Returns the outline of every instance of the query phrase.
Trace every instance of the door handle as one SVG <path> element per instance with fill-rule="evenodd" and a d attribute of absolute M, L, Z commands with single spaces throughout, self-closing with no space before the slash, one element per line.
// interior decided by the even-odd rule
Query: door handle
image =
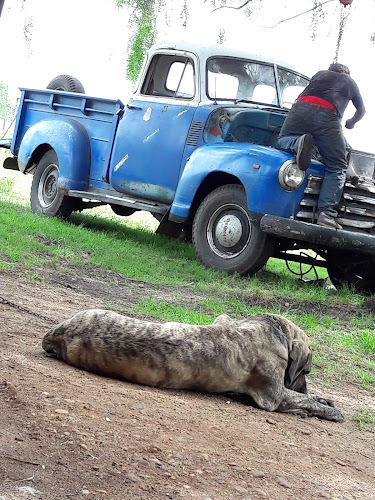
<path fill-rule="evenodd" d="M 129 109 L 133 109 L 142 110 L 142 108 L 136 105 L 131 104 L 127 104 L 127 108 Z"/>

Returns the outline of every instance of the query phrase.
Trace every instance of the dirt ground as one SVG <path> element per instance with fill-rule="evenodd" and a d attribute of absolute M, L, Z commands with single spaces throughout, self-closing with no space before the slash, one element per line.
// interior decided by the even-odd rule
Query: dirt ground
<path fill-rule="evenodd" d="M 144 387 L 87 373 L 45 356 L 41 347 L 42 336 L 50 327 L 83 309 L 119 305 L 124 309 L 150 297 L 176 302 L 176 291 L 173 287 L 152 285 L 105 272 L 77 269 L 66 275 L 53 270 L 40 269 L 32 272 L 0 273 L 0 499 L 81 499 L 85 498 L 128 499 L 248 499 L 375 499 L 375 434 L 368 429 L 360 429 L 352 418 L 360 406 L 375 411 L 374 395 L 360 387 L 344 384 L 326 388 L 316 383 L 308 385 L 310 391 L 332 398 L 346 416 L 344 424 L 263 411 L 224 395 L 209 395 Z M 197 304 L 201 298 L 189 287 L 178 288 L 179 304 Z"/>

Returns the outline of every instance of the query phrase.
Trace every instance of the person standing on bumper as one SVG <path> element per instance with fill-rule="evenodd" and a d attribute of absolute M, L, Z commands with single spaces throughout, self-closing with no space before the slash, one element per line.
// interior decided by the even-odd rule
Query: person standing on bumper
<path fill-rule="evenodd" d="M 276 147 L 295 155 L 297 164 L 301 170 L 307 170 L 310 165 L 312 152 L 316 144 L 326 170 L 320 193 L 317 210 L 318 215 L 317 224 L 336 229 L 343 229 L 335 220 L 338 214 L 334 207 L 339 203 L 346 178 L 347 162 L 347 143 L 342 130 L 341 121 L 347 105 L 351 100 L 356 109 L 354 116 L 346 121 L 345 128 L 352 129 L 365 113 L 365 109 L 362 98 L 357 85 L 350 75 L 349 69 L 342 64 L 334 63 L 326 70 L 320 71 L 313 76 L 309 84 L 299 96 L 293 105 L 281 129 Z"/>

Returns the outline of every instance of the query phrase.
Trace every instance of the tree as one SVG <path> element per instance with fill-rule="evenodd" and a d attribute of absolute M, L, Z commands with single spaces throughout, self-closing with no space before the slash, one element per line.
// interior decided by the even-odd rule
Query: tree
<path fill-rule="evenodd" d="M 14 117 L 16 110 L 16 106 L 10 102 L 8 94 L 8 87 L 5 83 L 0 81 L 0 124 L 2 121 L 5 126 L 10 123 Z"/>
<path fill-rule="evenodd" d="M 126 6 L 133 9 L 133 16 L 130 17 L 130 25 L 135 26 L 136 30 L 130 41 L 129 48 L 129 54 L 127 68 L 127 75 L 130 80 L 135 81 L 140 71 L 143 60 L 144 54 L 150 46 L 154 43 L 156 32 L 155 24 L 157 15 L 165 1 L 163 0 L 116 0 L 116 3 L 119 8 Z"/>
<path fill-rule="evenodd" d="M 127 70 L 127 75 L 132 81 L 136 80 L 142 65 L 144 54 L 154 42 L 157 33 L 156 26 L 156 21 L 158 16 L 162 11 L 165 6 L 166 0 L 115 0 L 116 4 L 119 8 L 126 7 L 130 8 L 133 12 L 130 23 L 135 29 L 135 33 L 130 41 L 129 48 L 129 54 Z M 336 2 L 347 3 L 351 0 L 310 0 L 311 7 L 288 18 L 280 20 L 277 24 L 268 28 L 274 28 L 280 24 L 304 15 L 311 13 L 312 17 L 311 26 L 311 36 L 314 40 L 320 22 L 324 17 L 323 5 Z M 212 12 L 222 9 L 231 9 L 242 10 L 247 17 L 251 17 L 254 8 L 261 5 L 263 0 L 201 0 L 201 3 L 212 5 Z M 336 53 L 337 60 L 339 46 L 350 8 L 342 7 L 342 14 L 339 29 L 339 35 Z M 180 0 L 181 10 L 182 27 L 186 28 L 188 21 L 188 10 L 189 0 L 184 0 Z M 222 44 L 225 39 L 225 30 L 219 26 L 218 36 L 217 41 Z M 372 38 L 375 40 L 375 33 Z M 197 0 L 190 0 L 192 2 Z"/>
<path fill-rule="evenodd" d="M 144 54 L 154 42 L 157 34 L 156 23 L 158 17 L 166 7 L 167 0 L 113 0 L 119 8 L 125 7 L 130 9 L 129 24 L 134 29 L 134 34 L 129 42 L 128 51 L 127 76 L 133 81 L 137 78 L 143 61 Z M 310 13 L 312 17 L 310 37 L 315 38 L 319 26 L 325 15 L 324 5 L 341 2 L 343 4 L 356 0 L 305 0 L 310 2 L 310 8 L 297 13 L 291 17 L 281 20 L 275 25 L 268 28 L 274 28 L 280 24 Z M 233 9 L 240 10 L 249 18 L 253 13 L 254 9 L 262 5 L 263 0 L 200 0 L 201 4 L 211 5 L 213 12 L 222 9 Z M 174 6 L 178 5 L 183 28 L 187 27 L 189 15 L 189 5 L 196 4 L 198 0 L 173 0 Z M 30 47 L 30 40 L 32 35 L 33 21 L 31 16 L 25 23 L 24 30 L 25 43 Z M 350 6 L 342 9 L 342 15 L 339 36 L 340 41 L 346 20 L 350 11 Z M 225 39 L 225 31 L 222 27 L 218 27 L 218 42 L 222 44 Z M 4 0 L 0 0 L 0 15 L 3 8 Z M 22 7 L 29 0 L 18 0 Z M 370 39 L 375 44 L 375 32 Z"/>

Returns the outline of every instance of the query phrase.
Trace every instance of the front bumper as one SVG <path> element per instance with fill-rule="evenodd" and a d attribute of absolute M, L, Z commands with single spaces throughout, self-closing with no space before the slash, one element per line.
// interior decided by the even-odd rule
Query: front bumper
<path fill-rule="evenodd" d="M 313 224 L 266 214 L 260 220 L 260 229 L 264 232 L 279 237 L 283 237 L 305 242 L 316 245 L 320 247 L 337 248 L 347 251 L 354 251 L 371 255 L 375 255 L 375 235 L 327 228 Z"/>

